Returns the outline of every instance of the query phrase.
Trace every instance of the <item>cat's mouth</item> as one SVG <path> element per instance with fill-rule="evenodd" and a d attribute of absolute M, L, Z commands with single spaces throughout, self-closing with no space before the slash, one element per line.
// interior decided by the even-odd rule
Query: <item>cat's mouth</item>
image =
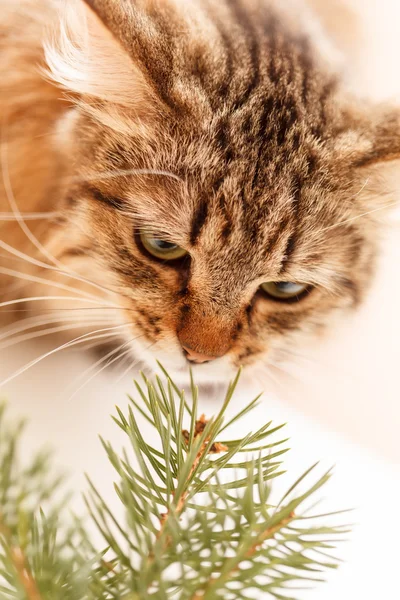
<path fill-rule="evenodd" d="M 216 386 L 224 385 L 234 377 L 234 370 L 228 365 L 224 365 L 212 363 L 208 363 L 201 365 L 192 364 L 187 364 L 183 366 L 175 367 L 165 367 L 168 373 L 175 382 L 183 386 L 189 385 L 191 376 L 192 374 L 196 384 L 200 384 L 202 387 L 209 386 L 211 390 Z"/>
<path fill-rule="evenodd" d="M 223 384 L 230 380 L 237 372 L 233 365 L 231 358 L 227 355 L 208 361 L 205 360 L 200 362 L 188 360 L 187 354 L 180 346 L 178 340 L 175 341 L 169 340 L 162 344 L 158 344 L 148 347 L 143 341 L 137 340 L 132 346 L 132 351 L 137 360 L 137 364 L 143 363 L 154 372 L 159 372 L 161 366 L 177 384 L 187 386 L 190 382 L 190 374 L 192 373 L 197 383 L 206 384 Z"/>

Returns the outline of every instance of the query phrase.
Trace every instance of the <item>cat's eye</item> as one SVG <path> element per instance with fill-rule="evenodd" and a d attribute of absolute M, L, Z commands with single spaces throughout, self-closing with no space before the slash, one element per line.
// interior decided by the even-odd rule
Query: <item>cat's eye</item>
<path fill-rule="evenodd" d="M 274 299 L 282 301 L 296 300 L 301 298 L 310 288 L 308 284 L 284 281 L 282 282 L 270 282 L 262 284 L 261 289 L 269 296 Z"/>
<path fill-rule="evenodd" d="M 177 260 L 183 257 L 187 254 L 187 251 L 175 244 L 149 233 L 142 232 L 140 235 L 141 242 L 149 254 L 156 258 L 161 260 L 172 261 Z"/>

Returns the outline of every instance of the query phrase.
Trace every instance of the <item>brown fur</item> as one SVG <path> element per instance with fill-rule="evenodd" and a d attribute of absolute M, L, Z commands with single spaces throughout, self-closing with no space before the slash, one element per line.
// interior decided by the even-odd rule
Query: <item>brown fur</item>
<path fill-rule="evenodd" d="M 214 378 L 226 368 L 255 363 L 292 343 L 295 335 L 327 326 L 338 311 L 359 305 L 370 283 L 379 236 L 375 211 L 392 200 L 381 180 L 383 163 L 396 159 L 400 151 L 400 115 L 384 107 L 369 107 L 345 90 L 334 56 L 317 25 L 299 5 L 271 0 L 191 0 L 143 0 L 116 3 L 109 0 L 80 0 L 74 7 L 85 12 L 75 22 L 88 27 L 80 33 L 72 23 L 58 49 L 56 1 L 24 0 L 21 6 L 44 20 L 16 13 L 10 0 L 0 0 L 0 7 L 6 11 L 5 30 L 0 32 L 1 80 L 2 148 L 6 147 L 12 190 L 21 212 L 58 211 L 59 217 L 50 223 L 37 222 L 33 232 L 64 267 L 56 272 L 11 259 L 10 252 L 1 249 L 0 266 L 69 286 L 119 306 L 130 337 L 143 336 L 139 352 L 151 363 L 153 359 L 145 347 L 154 343 L 154 353 L 171 367 L 184 368 L 180 343 L 206 354 L 223 357 L 216 362 L 218 372 L 203 366 Z M 139 248 L 138 232 L 151 229 L 188 250 L 191 257 L 175 266 L 154 261 Z M 298 281 L 314 287 L 300 302 L 282 303 L 267 298 L 259 289 L 265 281 Z M 49 257 L 29 241 L 18 223 L 0 223 L 0 240 L 49 265 Z M 3 298 L 60 294 L 60 288 L 35 284 L 16 288 L 8 274 L 2 281 Z M 53 31 L 53 44 L 46 49 L 53 83 L 45 77 L 42 44 L 48 31 Z M 10 211 L 10 191 L 0 189 L 0 212 Z M 108 289 L 109 293 L 82 281 L 83 277 Z M 137 174 L 118 175 L 118 171 L 137 169 Z M 64 273 L 69 270 L 80 275 L 79 281 Z M 46 309 L 58 306 L 43 300 Z"/>

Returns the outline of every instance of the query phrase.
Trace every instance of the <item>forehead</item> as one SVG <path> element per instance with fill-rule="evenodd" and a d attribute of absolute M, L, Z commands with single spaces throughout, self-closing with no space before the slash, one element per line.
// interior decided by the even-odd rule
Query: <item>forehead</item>
<path fill-rule="evenodd" d="M 205 195 L 194 208 L 190 222 L 190 242 L 195 252 L 205 253 L 209 261 L 217 265 L 224 261 L 231 264 L 234 269 L 239 268 L 261 277 L 267 270 L 276 277 L 281 276 L 295 255 L 303 260 L 307 254 L 315 250 L 320 241 L 318 221 L 317 215 L 321 208 L 321 197 L 314 204 L 302 199 L 307 190 L 294 187 L 289 180 L 283 178 L 273 186 L 266 187 L 262 193 L 246 194 L 246 181 L 240 186 L 234 186 L 233 181 L 225 181 L 219 190 L 211 196 Z M 314 205 L 314 212 L 310 210 Z"/>
<path fill-rule="evenodd" d="M 179 132 L 173 139 L 171 135 L 161 145 L 133 146 L 126 138 L 119 141 L 103 139 L 97 149 L 97 169 L 133 169 L 132 175 L 110 179 L 110 193 L 127 201 L 129 211 L 140 226 L 165 234 L 172 241 L 185 247 L 189 245 L 193 254 L 207 261 L 208 268 L 220 269 L 223 264 L 233 270 L 242 270 L 251 266 L 252 275 L 267 271 L 277 277 L 292 264 L 293 277 L 311 267 L 316 268 L 319 259 L 338 253 L 332 241 L 336 236 L 328 228 L 344 219 L 349 203 L 351 174 L 336 176 L 334 161 L 313 142 L 303 142 L 296 152 L 283 147 L 273 153 L 268 138 L 258 143 L 253 137 L 230 153 L 225 134 L 214 122 L 216 129 L 209 128 L 201 135 Z"/>
<path fill-rule="evenodd" d="M 338 208 L 337 198 L 323 180 L 318 184 L 316 179 L 303 181 L 300 188 L 298 178 L 294 179 L 288 171 L 275 178 L 272 183 L 251 193 L 251 174 L 232 172 L 216 183 L 211 178 L 188 173 L 186 179 L 178 179 L 163 175 L 148 178 L 140 183 L 134 178 L 127 186 L 125 193 L 141 227 L 153 230 L 189 250 L 192 255 L 210 273 L 222 278 L 226 270 L 243 284 L 256 278 L 291 279 L 314 282 L 327 281 L 327 263 L 342 264 L 337 258 L 346 248 L 346 241 L 339 229 L 331 229 L 332 225 L 340 222 L 344 214 Z"/>

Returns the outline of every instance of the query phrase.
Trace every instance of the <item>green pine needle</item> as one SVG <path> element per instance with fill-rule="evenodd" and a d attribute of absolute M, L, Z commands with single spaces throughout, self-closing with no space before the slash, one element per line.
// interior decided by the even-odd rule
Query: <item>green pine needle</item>
<path fill-rule="evenodd" d="M 331 477 L 330 471 L 303 489 L 315 466 L 299 478 L 277 504 L 271 503 L 271 481 L 283 474 L 280 461 L 287 449 L 281 446 L 287 441 L 275 438 L 281 428 L 269 423 L 240 439 L 224 439 L 230 428 L 258 405 L 258 397 L 225 424 L 223 418 L 237 386 L 240 373 L 229 388 L 219 413 L 209 420 L 198 414 L 199 392 L 191 376 L 191 400 L 187 400 L 160 364 L 163 375 L 153 383 L 143 376 L 143 383 L 134 382 L 138 397 L 131 397 L 127 412 L 116 409 L 115 422 L 125 435 L 127 448 L 118 455 L 109 443 L 101 438 L 101 443 L 118 478 L 114 486 L 117 501 L 123 505 L 126 518 L 119 522 L 112 507 L 108 506 L 89 477 L 85 500 L 88 516 L 103 539 L 105 547 L 95 548 L 87 520 L 74 517 L 70 526 L 64 510 L 65 501 L 59 493 L 63 482 L 51 469 L 48 456 L 41 453 L 25 468 L 20 467 L 17 452 L 23 428 L 21 423 L 12 427 L 4 421 L 4 406 L 0 408 L 0 597 L 9 600 L 200 600 L 270 598 L 289 600 L 295 590 L 319 583 L 323 572 L 337 567 L 339 560 L 331 556 L 332 540 L 339 541 L 346 532 L 344 528 L 321 525 L 321 519 L 329 519 L 333 514 L 310 516 L 306 510 L 308 501 Z M 139 419 L 143 419 L 154 428 L 150 445 L 142 434 Z"/>

